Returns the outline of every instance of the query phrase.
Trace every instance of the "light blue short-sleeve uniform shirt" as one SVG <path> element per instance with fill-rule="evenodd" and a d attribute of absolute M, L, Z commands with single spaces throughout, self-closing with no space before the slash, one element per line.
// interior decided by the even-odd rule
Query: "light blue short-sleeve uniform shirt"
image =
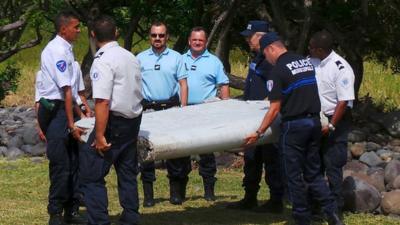
<path fill-rule="evenodd" d="M 187 53 L 183 54 L 183 60 L 185 69 L 188 71 L 187 84 L 188 82 L 188 104 L 197 104 L 202 103 L 207 99 L 215 97 L 217 93 L 217 87 L 220 85 L 228 84 L 229 80 L 226 74 L 222 63 L 219 58 L 212 54 L 207 50 L 200 56 L 193 58 L 190 49 Z"/>
<path fill-rule="evenodd" d="M 151 48 L 144 51 L 137 55 L 137 57 L 140 63 L 140 67 L 142 76 L 142 88 L 143 98 L 149 101 L 158 101 L 167 100 L 176 95 L 179 94 L 179 85 L 178 81 L 187 77 L 187 72 L 183 65 L 182 60 L 182 56 L 177 52 L 171 49 L 167 48 L 160 54 L 155 53 L 152 48 Z"/>

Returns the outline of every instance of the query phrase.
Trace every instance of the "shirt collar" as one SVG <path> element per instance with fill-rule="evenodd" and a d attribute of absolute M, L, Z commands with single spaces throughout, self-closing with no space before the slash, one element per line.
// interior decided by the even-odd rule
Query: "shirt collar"
<path fill-rule="evenodd" d="M 96 56 L 102 52 L 103 52 L 110 48 L 114 47 L 119 46 L 118 42 L 116 41 L 113 41 L 109 42 L 103 46 L 97 51 L 95 55 L 96 55 Z"/>
<path fill-rule="evenodd" d="M 336 54 L 333 49 L 330 54 L 324 59 L 321 61 L 320 65 L 323 66 L 327 64 L 334 56 Z"/>
<path fill-rule="evenodd" d="M 67 41 L 63 38 L 57 34 L 55 38 L 56 41 L 62 44 L 65 48 L 71 50 L 72 52 L 72 45 Z"/>
<path fill-rule="evenodd" d="M 167 55 L 168 54 L 170 49 L 167 47 L 166 47 L 162 53 L 159 55 Z M 148 50 L 149 55 L 157 55 L 153 50 L 151 46 Z"/>
<path fill-rule="evenodd" d="M 199 56 L 195 59 L 203 57 L 208 57 L 210 56 L 210 52 L 206 49 L 205 50 L 202 54 L 202 55 Z M 186 53 L 186 55 L 194 59 L 192 56 L 192 54 L 190 50 L 190 48 Z"/>

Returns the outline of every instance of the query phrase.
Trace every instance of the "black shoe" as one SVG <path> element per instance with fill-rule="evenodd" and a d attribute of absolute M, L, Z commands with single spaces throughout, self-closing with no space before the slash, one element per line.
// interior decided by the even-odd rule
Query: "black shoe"
<path fill-rule="evenodd" d="M 214 183 L 210 184 L 204 184 L 204 199 L 207 201 L 215 201 L 216 199 L 216 197 L 214 193 Z"/>
<path fill-rule="evenodd" d="M 149 182 L 143 182 L 144 199 L 143 203 L 143 207 L 153 207 L 155 205 L 154 196 L 153 187 L 153 183 Z"/>
<path fill-rule="evenodd" d="M 181 199 L 183 200 L 181 201 L 185 201 L 186 197 L 186 191 L 188 180 L 188 178 L 186 178 L 179 181 L 180 187 L 179 186 L 180 191 L 179 189 Z"/>
<path fill-rule="evenodd" d="M 255 208 L 253 211 L 259 213 L 271 213 L 278 214 L 282 213 L 284 209 L 283 202 L 279 200 L 268 200 L 267 202 L 260 206 Z"/>
<path fill-rule="evenodd" d="M 257 207 L 257 201 L 256 197 L 248 197 L 245 195 L 246 196 L 242 199 L 236 202 L 229 203 L 229 204 L 225 207 L 229 209 L 246 210 L 250 210 L 256 207 Z"/>
<path fill-rule="evenodd" d="M 339 217 L 338 214 L 334 213 L 327 215 L 327 219 L 328 225 L 344 225 L 344 224 Z"/>
<path fill-rule="evenodd" d="M 171 204 L 177 205 L 181 205 L 183 201 L 182 200 L 181 194 L 180 183 L 179 181 L 171 181 L 170 179 L 170 200 L 169 200 Z"/>
<path fill-rule="evenodd" d="M 63 218 L 61 214 L 51 214 L 48 222 L 48 225 L 65 225 L 64 220 L 63 222 Z"/>
<path fill-rule="evenodd" d="M 86 224 L 88 221 L 86 217 L 82 215 L 78 212 L 76 211 L 69 213 L 64 213 L 64 219 L 65 223 L 70 224 Z"/>

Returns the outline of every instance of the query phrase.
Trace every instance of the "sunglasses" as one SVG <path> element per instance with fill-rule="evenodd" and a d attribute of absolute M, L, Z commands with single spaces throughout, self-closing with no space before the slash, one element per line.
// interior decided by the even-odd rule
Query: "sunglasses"
<path fill-rule="evenodd" d="M 165 38 L 166 34 L 162 33 L 158 34 L 154 33 L 152 33 L 150 34 L 151 38 L 156 38 L 158 36 L 160 38 Z"/>

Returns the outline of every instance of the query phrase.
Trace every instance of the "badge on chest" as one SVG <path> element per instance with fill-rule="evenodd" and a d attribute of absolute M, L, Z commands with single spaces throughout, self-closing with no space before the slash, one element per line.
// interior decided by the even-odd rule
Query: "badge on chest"
<path fill-rule="evenodd" d="M 160 70 L 160 65 L 159 64 L 155 64 L 154 66 L 154 70 Z"/>
<path fill-rule="evenodd" d="M 191 68 L 192 71 L 196 71 L 197 66 L 196 65 L 192 65 Z"/>

